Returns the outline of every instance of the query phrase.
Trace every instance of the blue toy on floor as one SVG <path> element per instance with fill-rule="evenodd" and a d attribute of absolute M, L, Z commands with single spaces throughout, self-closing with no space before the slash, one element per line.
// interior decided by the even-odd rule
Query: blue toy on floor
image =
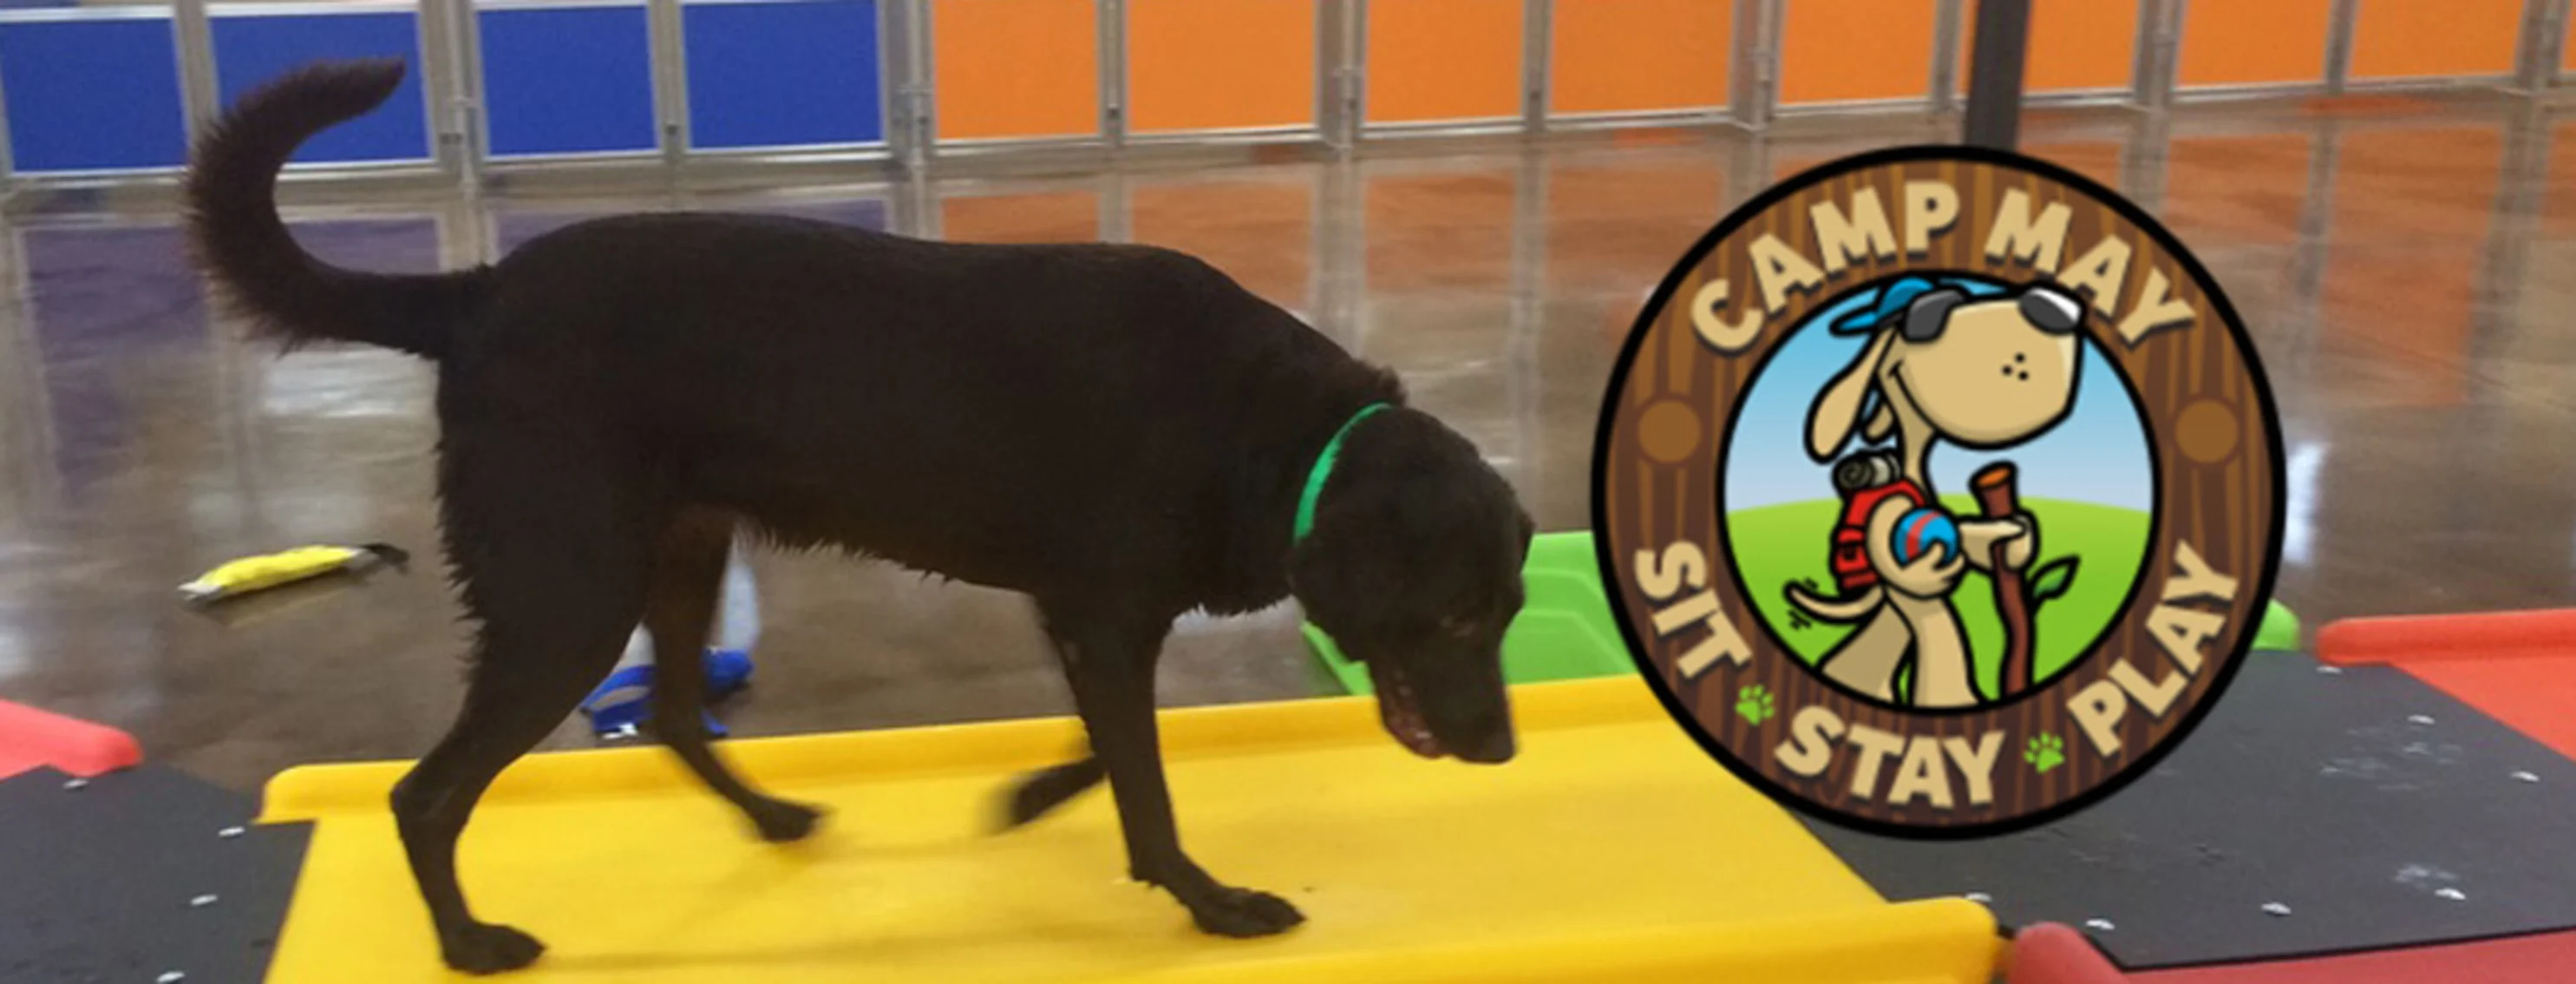
<path fill-rule="evenodd" d="M 583 702 L 580 709 L 590 720 L 594 735 L 603 738 L 637 737 L 650 717 L 653 664 L 628 666 L 611 674 Z M 746 651 L 731 649 L 709 649 L 704 660 L 706 701 L 712 705 L 746 687 L 755 665 Z M 709 712 L 705 720 L 710 736 L 725 737 L 730 732 Z"/>

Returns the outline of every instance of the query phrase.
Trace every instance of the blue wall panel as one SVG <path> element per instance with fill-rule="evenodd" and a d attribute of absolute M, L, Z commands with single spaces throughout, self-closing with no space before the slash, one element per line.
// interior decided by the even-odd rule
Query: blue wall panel
<path fill-rule="evenodd" d="M 227 105 L 261 85 L 311 61 L 328 58 L 402 57 L 411 67 L 396 93 L 373 113 L 322 132 L 302 147 L 294 159 L 299 162 L 331 162 L 424 160 L 432 154 L 422 89 L 416 14 L 408 12 L 282 16 L 216 16 L 211 21 L 219 97 Z"/>
<path fill-rule="evenodd" d="M 34 172 L 179 166 L 186 158 L 186 115 L 178 77 L 172 22 L 165 17 L 0 24 L 0 87 L 5 87 L 10 138 L 17 170 Z"/>
<path fill-rule="evenodd" d="M 658 146 L 651 77 L 649 27 L 646 9 L 640 5 L 544 9 L 502 8 L 478 12 L 491 154 L 507 156 L 650 150 Z"/>
<path fill-rule="evenodd" d="M 730 0 L 684 6 L 683 14 L 689 82 L 692 145 L 702 148 L 737 148 L 873 142 L 883 140 L 875 0 Z"/>

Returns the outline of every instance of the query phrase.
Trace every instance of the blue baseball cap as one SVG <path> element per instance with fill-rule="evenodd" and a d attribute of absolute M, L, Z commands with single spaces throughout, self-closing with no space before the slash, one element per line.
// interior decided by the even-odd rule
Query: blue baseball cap
<path fill-rule="evenodd" d="M 1952 288 L 1974 297 L 1992 292 L 1993 288 L 1971 281 L 1943 280 L 1922 276 L 1909 275 L 1900 277 L 1878 289 L 1874 304 L 1866 305 L 1834 321 L 1828 328 L 1831 333 L 1841 335 L 1866 333 L 1901 317 L 1918 298 L 1937 289 Z"/>

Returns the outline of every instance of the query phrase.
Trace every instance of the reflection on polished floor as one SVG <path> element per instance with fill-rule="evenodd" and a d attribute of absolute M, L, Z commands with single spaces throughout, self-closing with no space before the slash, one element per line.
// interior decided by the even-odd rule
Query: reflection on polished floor
<path fill-rule="evenodd" d="M 432 382 L 421 365 L 373 351 L 311 351 L 284 358 L 236 339 L 182 263 L 173 211 L 152 206 L 20 215 L 0 240 L 11 295 L 0 309 L 0 695 L 128 728 L 160 759 L 245 788 L 296 762 L 417 755 L 442 731 L 456 701 L 462 631 L 436 562 L 429 474 Z M 2315 623 L 2342 615 L 2565 605 L 2576 599 L 2576 124 L 2517 100 L 2468 101 L 2345 109 L 2279 105 L 2147 115 L 2033 117 L 2025 148 L 2112 184 L 2162 216 L 2218 274 L 2257 338 L 2282 406 L 2291 472 L 2288 547 L 2278 593 Z M 1727 207 L 1778 174 L 1871 145 L 1940 139 L 1929 123 L 1875 121 L 1754 138 L 1732 133 L 1660 134 L 1358 160 L 1147 169 L 1065 178 L 964 179 L 788 192 L 481 199 L 418 193 L 291 211 L 301 237 L 326 257 L 365 268 L 422 270 L 477 260 L 558 224 L 605 212 L 678 206 L 769 209 L 958 240 L 1131 239 L 1195 251 L 1409 380 L 1418 402 L 1478 440 L 1549 530 L 1587 525 L 1591 440 L 1608 366 L 1644 295 Z M 832 558 L 762 555 L 761 677 L 727 717 L 746 736 L 1058 713 L 1070 705 L 1018 599 Z M 1163 674 L 1168 704 L 1234 701 L 1313 692 L 1315 677 L 1287 611 L 1179 627 Z M 212 563 L 307 542 L 393 541 L 425 555 L 410 575 L 253 601 L 220 619 L 181 608 L 172 588 Z M 568 726 L 553 745 L 586 741 Z"/>

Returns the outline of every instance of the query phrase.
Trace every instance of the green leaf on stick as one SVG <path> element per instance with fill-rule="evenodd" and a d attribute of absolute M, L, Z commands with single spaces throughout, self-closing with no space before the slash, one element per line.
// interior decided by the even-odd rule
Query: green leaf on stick
<path fill-rule="evenodd" d="M 2033 571 L 2028 580 L 2028 593 L 2034 605 L 2062 596 L 2070 589 L 2080 561 L 2079 557 L 2065 557 L 2040 566 Z"/>

